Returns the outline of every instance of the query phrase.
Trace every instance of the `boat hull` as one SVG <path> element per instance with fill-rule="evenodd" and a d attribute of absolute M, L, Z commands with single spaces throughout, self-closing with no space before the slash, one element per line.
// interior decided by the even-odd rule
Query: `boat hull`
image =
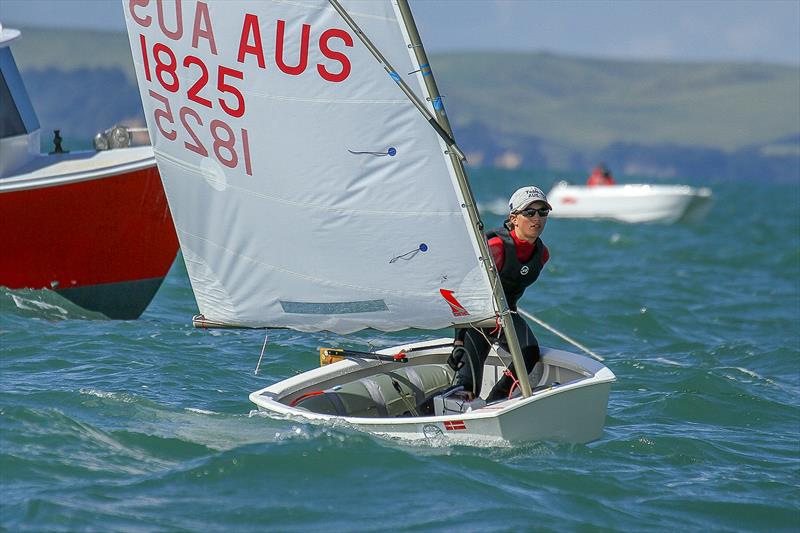
<path fill-rule="evenodd" d="M 45 174 L 39 169 L 27 179 L 9 178 L 0 186 L 0 210 L 3 214 L 0 237 L 4 250 L 0 257 L 0 284 L 10 288 L 51 289 L 84 308 L 118 319 L 134 319 L 140 316 L 157 291 L 176 256 L 178 243 L 166 199 L 154 159 L 150 158 L 127 166 L 111 165 L 73 176 Z"/>
<path fill-rule="evenodd" d="M 561 181 L 548 194 L 548 200 L 553 207 L 551 216 L 561 218 L 574 218 L 607 219 L 630 223 L 652 222 L 669 224 L 679 222 L 697 222 L 706 215 L 711 206 L 712 193 L 709 188 L 695 188 L 683 185 L 659 185 L 637 184 L 594 186 L 595 187 L 571 185 Z"/>
<path fill-rule="evenodd" d="M 616 380 L 614 374 L 603 365 L 585 357 L 565 351 L 542 348 L 542 364 L 531 373 L 537 387 L 530 398 L 517 397 L 468 412 L 438 416 L 379 418 L 351 417 L 316 413 L 290 406 L 292 399 L 315 390 L 321 390 L 380 372 L 399 368 L 397 364 L 347 360 L 304 373 L 251 394 L 250 399 L 269 416 L 288 417 L 314 422 L 343 424 L 383 437 L 408 441 L 420 441 L 435 445 L 461 444 L 483 446 L 503 446 L 535 441 L 586 443 L 600 438 L 604 427 L 611 384 Z M 401 349 L 410 350 L 408 365 L 443 364 L 450 352 L 449 338 L 381 350 L 388 356 Z M 501 374 L 503 368 L 496 347 L 488 359 L 482 390 L 486 393 Z M 511 357 L 501 350 L 504 361 Z"/>

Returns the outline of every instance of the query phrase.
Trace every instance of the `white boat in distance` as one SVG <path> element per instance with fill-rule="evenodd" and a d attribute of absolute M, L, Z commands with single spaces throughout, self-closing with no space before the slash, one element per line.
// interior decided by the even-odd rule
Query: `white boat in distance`
<path fill-rule="evenodd" d="M 510 354 L 494 349 L 482 389 L 488 392 L 513 359 L 515 368 L 525 368 L 511 314 L 490 255 L 481 220 L 463 168 L 463 154 L 456 145 L 407 0 L 294 0 L 124 4 L 137 77 L 156 157 L 198 308 L 197 327 L 288 328 L 304 332 L 329 331 L 344 334 L 367 328 L 388 331 L 496 325 L 504 328 Z M 453 390 L 453 372 L 445 362 L 452 349 L 452 339 L 414 343 L 375 352 L 320 349 L 321 367 L 253 392 L 249 397 L 266 415 L 351 425 L 377 435 L 447 444 L 506 444 L 546 439 L 583 443 L 601 437 L 613 373 L 600 363 L 580 355 L 545 348 L 543 360 L 528 376 L 523 373 L 508 399 L 487 405 L 483 399 L 466 401 Z"/>
<path fill-rule="evenodd" d="M 710 209 L 712 202 L 712 191 L 706 187 L 696 188 L 685 185 L 626 184 L 589 186 L 583 185 L 572 185 L 565 181 L 561 181 L 554 186 L 548 194 L 548 200 L 553 207 L 551 217 L 569 218 L 607 219 L 630 223 L 638 223 L 653 222 L 669 224 L 679 222 L 697 222 L 703 219 Z"/>

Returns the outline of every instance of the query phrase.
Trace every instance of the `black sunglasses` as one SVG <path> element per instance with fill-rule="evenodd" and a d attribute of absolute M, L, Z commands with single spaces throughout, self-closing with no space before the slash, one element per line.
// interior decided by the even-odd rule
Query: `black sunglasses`
<path fill-rule="evenodd" d="M 538 209 L 532 208 L 527 208 L 529 209 L 522 210 L 517 213 L 526 217 L 526 218 L 530 218 L 534 216 L 534 215 L 538 213 L 540 217 L 547 217 L 551 209 L 545 208 Z"/>

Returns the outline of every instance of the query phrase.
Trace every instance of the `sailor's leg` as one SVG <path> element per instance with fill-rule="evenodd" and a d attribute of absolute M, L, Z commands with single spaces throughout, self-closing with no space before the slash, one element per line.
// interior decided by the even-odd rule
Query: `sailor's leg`
<path fill-rule="evenodd" d="M 540 358 L 540 351 L 537 339 L 523 318 L 517 314 L 513 314 L 514 327 L 518 337 L 527 372 L 529 374 Z M 495 385 L 487 398 L 487 402 L 492 402 L 508 398 L 512 386 L 516 377 L 516 373 L 513 362 L 509 369 L 515 377 L 504 375 Z M 505 349 L 509 349 L 503 336 L 501 343 Z"/>
<path fill-rule="evenodd" d="M 464 390 L 471 392 L 477 397 L 480 393 L 483 377 L 483 368 L 489 352 L 490 346 L 483 334 L 479 331 L 472 328 L 462 328 L 457 330 L 454 345 L 454 358 L 459 359 L 464 363 L 457 371 L 456 384 L 464 386 Z"/>

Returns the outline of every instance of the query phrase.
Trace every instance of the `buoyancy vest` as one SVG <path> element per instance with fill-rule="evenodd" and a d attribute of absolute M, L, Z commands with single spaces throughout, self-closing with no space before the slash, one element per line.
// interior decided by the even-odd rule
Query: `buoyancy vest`
<path fill-rule="evenodd" d="M 509 308 L 516 311 L 516 305 L 527 287 L 534 283 L 538 278 L 543 268 L 543 259 L 545 247 L 540 238 L 535 241 L 533 254 L 527 262 L 523 263 L 517 258 L 515 242 L 508 229 L 504 227 L 493 230 L 486 233 L 487 240 L 496 237 L 500 238 L 504 247 L 504 257 L 503 266 L 499 274 Z"/>

